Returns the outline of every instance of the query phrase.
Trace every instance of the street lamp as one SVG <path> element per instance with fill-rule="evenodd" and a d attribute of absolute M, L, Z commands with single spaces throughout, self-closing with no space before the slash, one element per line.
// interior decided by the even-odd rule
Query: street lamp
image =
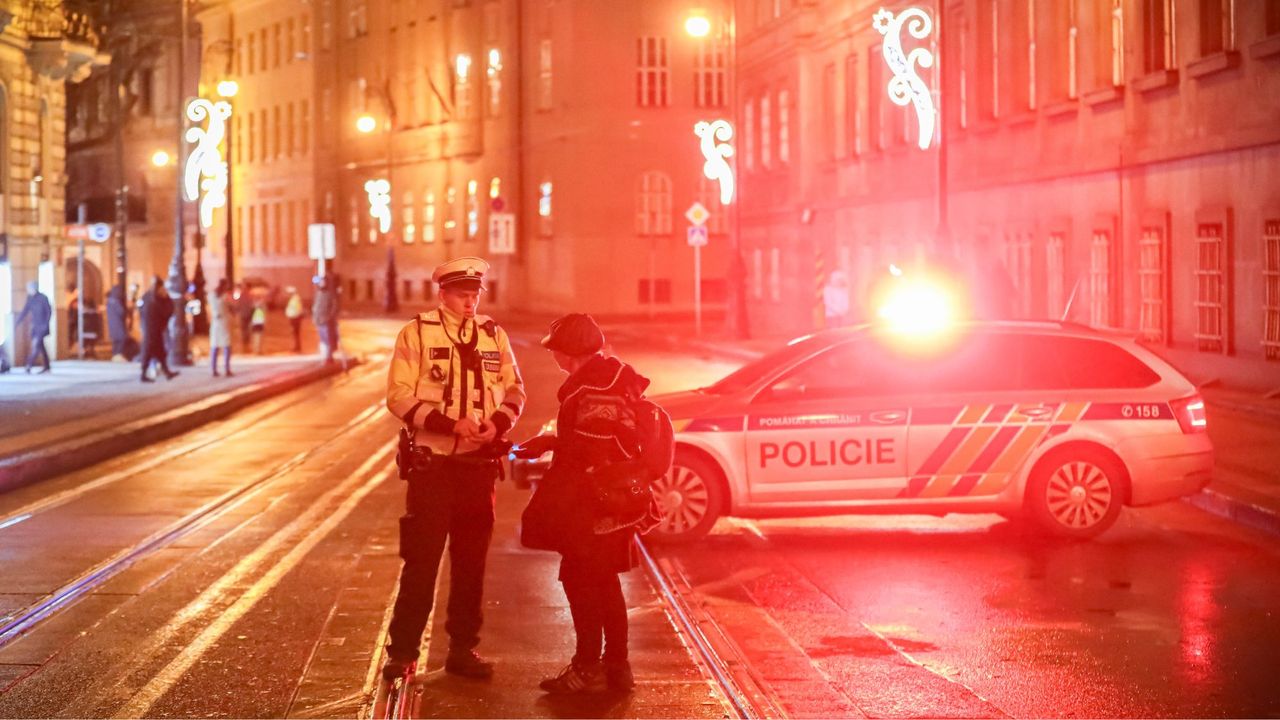
<path fill-rule="evenodd" d="M 227 148 L 226 157 L 227 170 L 226 175 L 226 226 L 224 230 L 224 275 L 228 283 L 234 283 L 234 251 L 233 234 L 234 230 L 233 213 L 233 174 L 232 170 L 233 158 L 233 149 L 232 145 L 234 132 L 228 132 L 225 139 Z M 216 90 L 219 96 L 230 105 L 234 97 L 238 94 L 239 86 L 235 80 L 225 79 L 217 83 Z"/>
<path fill-rule="evenodd" d="M 377 127 L 377 121 L 372 115 L 366 114 L 362 114 L 356 121 L 355 127 L 359 133 L 366 134 L 371 134 Z"/>
<path fill-rule="evenodd" d="M 164 167 L 169 165 L 171 161 L 171 156 L 166 150 L 156 150 L 151 157 L 152 164 L 156 167 Z"/>
<path fill-rule="evenodd" d="M 685 31 L 691 36 L 697 38 L 702 38 L 707 36 L 711 30 L 711 23 L 709 19 L 699 11 L 695 11 L 685 22 Z"/>

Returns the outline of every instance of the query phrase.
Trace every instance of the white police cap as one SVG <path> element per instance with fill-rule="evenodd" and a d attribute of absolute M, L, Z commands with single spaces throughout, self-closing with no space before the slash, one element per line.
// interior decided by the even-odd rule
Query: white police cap
<path fill-rule="evenodd" d="M 436 267 L 431 278 L 438 287 L 442 288 L 451 286 L 469 289 L 483 289 L 483 277 L 490 267 L 489 263 L 478 257 L 467 256 L 448 261 Z"/>

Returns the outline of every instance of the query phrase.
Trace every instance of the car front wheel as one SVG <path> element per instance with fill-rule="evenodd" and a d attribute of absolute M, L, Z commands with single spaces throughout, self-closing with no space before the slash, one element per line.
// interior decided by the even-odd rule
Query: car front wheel
<path fill-rule="evenodd" d="M 1091 538 L 1111 527 L 1117 520 L 1123 503 L 1124 470 L 1117 461 L 1102 453 L 1084 450 L 1058 453 L 1044 459 L 1035 467 L 1027 489 L 1027 504 L 1029 513 L 1041 527 L 1058 537 Z"/>
<path fill-rule="evenodd" d="M 719 517 L 724 506 L 723 491 L 716 468 L 703 458 L 685 453 L 676 453 L 672 467 L 667 474 L 653 482 L 652 487 L 663 514 L 660 523 L 645 536 L 655 541 L 672 544 L 690 542 L 706 535 Z"/>

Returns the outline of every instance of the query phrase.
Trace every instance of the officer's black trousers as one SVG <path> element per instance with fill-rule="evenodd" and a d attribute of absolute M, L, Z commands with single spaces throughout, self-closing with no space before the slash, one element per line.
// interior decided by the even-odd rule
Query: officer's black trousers
<path fill-rule="evenodd" d="M 569 604 L 576 637 L 574 664 L 593 663 L 602 659 L 607 663 L 620 663 L 628 659 L 628 617 L 619 575 L 613 570 L 603 567 L 600 563 L 569 556 L 561 561 L 560 578 Z"/>
<path fill-rule="evenodd" d="M 437 576 L 446 541 L 450 552 L 450 587 L 446 625 L 451 649 L 470 650 L 478 644 L 482 618 L 482 597 L 486 558 L 494 522 L 494 489 L 497 472 L 497 464 L 479 464 L 443 459 L 434 463 L 431 472 L 413 474 L 408 481 L 407 512 L 400 520 L 400 553 L 404 561 L 390 628 L 389 656 L 400 661 L 418 658 L 421 638 L 432 609 Z"/>

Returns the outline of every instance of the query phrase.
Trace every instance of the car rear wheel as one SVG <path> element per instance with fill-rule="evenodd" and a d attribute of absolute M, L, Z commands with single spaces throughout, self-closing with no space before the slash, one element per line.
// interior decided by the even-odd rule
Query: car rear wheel
<path fill-rule="evenodd" d="M 1104 453 L 1082 450 L 1054 454 L 1038 463 L 1028 485 L 1027 505 L 1030 514 L 1041 527 L 1058 536 L 1078 538 L 1091 538 L 1111 527 L 1117 520 L 1123 504 L 1125 475 L 1121 464 Z"/>
<path fill-rule="evenodd" d="M 652 487 L 663 513 L 660 523 L 647 534 L 646 538 L 659 542 L 672 544 L 690 542 L 706 535 L 719 517 L 724 506 L 724 494 L 717 469 L 705 459 L 691 454 L 678 452 L 668 473 L 654 482 Z"/>

